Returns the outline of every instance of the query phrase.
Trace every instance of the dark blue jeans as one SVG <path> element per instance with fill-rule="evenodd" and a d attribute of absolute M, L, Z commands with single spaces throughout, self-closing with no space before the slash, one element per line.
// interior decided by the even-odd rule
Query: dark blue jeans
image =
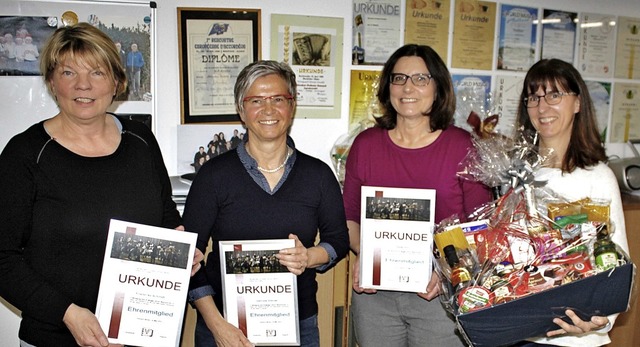
<path fill-rule="evenodd" d="M 319 332 L 317 315 L 314 315 L 299 322 L 300 337 L 301 347 L 319 347 Z M 195 347 L 217 347 L 213 335 L 202 318 L 198 313 L 194 337 L 195 343 Z"/>

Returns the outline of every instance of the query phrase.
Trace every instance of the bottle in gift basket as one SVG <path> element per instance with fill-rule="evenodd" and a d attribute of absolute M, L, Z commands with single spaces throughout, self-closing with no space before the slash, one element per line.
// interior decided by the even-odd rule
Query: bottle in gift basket
<path fill-rule="evenodd" d="M 616 248 L 616 244 L 611 239 L 606 224 L 604 224 L 597 234 L 597 238 L 593 247 L 593 252 L 596 266 L 599 271 L 604 271 L 612 268 L 618 265 L 619 255 Z"/>
<path fill-rule="evenodd" d="M 443 250 L 447 263 L 451 269 L 450 281 L 453 288 L 455 292 L 467 286 L 471 280 L 471 276 L 469 270 L 465 266 L 461 264 L 460 260 L 453 245 L 448 245 L 443 248 Z"/>

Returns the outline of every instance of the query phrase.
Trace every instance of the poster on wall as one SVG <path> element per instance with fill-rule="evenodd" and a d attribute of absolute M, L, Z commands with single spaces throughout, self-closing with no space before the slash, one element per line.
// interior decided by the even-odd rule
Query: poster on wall
<path fill-rule="evenodd" d="M 464 69 L 491 70 L 493 59 L 495 37 L 496 3 L 492 2 L 464 0 L 457 0 L 455 6 L 453 35 L 451 67 Z"/>
<path fill-rule="evenodd" d="M 233 91 L 236 79 L 243 68 L 260 57 L 260 10 L 252 9 L 224 9 L 178 8 L 178 33 L 181 82 L 181 123 L 226 122 L 239 122 L 239 117 L 236 112 Z"/>
<path fill-rule="evenodd" d="M 411 43 L 430 46 L 438 53 L 444 62 L 448 62 L 449 25 L 451 12 L 450 7 L 450 0 L 438 0 L 434 1 L 416 0 L 416 1 L 406 1 L 404 40 L 405 45 Z"/>
<path fill-rule="evenodd" d="M 150 12 L 150 7 L 139 11 L 130 10 L 130 17 L 107 12 L 99 15 L 90 15 L 87 19 L 108 35 L 114 41 L 127 74 L 128 86 L 124 96 L 120 96 L 115 100 L 132 101 L 140 101 L 149 104 L 153 97 L 152 82 L 153 78 L 152 74 L 154 61 L 151 34 L 152 26 Z M 149 114 L 154 113 L 148 110 Z"/>
<path fill-rule="evenodd" d="M 502 4 L 500 14 L 500 29 L 497 68 L 499 70 L 526 71 L 535 63 L 535 53 L 537 33 L 534 23 L 537 19 L 538 15 L 538 8 L 527 7 Z"/>
<path fill-rule="evenodd" d="M 342 80 L 342 64 L 343 18 L 337 18 L 273 14 L 271 18 L 272 28 L 271 49 L 272 59 L 289 64 L 296 75 L 297 87 L 297 107 L 296 118 L 340 118 L 341 103 L 340 92 L 340 84 Z"/>
<path fill-rule="evenodd" d="M 395 49 L 401 45 L 400 28 L 401 0 L 353 0 L 353 11 L 352 16 L 353 20 L 352 59 L 352 64 L 356 65 L 361 64 L 384 64 Z"/>
<path fill-rule="evenodd" d="M 609 118 L 611 103 L 611 83 L 607 82 L 587 80 L 585 82 L 594 105 L 597 124 L 601 139 L 602 142 L 608 142 L 609 140 L 606 135 L 608 128 Z"/>
<path fill-rule="evenodd" d="M 493 97 L 491 93 L 491 76 L 485 75 L 452 74 L 452 78 L 453 86 L 456 97 L 456 110 L 454 116 L 454 124 L 461 128 L 472 131 L 478 132 L 482 130 L 478 128 L 482 122 L 476 122 L 471 115 L 473 111 L 481 121 L 495 113 L 493 109 L 494 105 Z"/>
<path fill-rule="evenodd" d="M 359 126 L 363 125 L 363 130 L 366 125 L 361 123 L 374 123 L 374 117 L 381 116 L 381 111 L 377 97 L 377 93 L 379 84 L 380 71 L 374 70 L 351 70 L 350 91 L 349 116 L 349 131 Z"/>
<path fill-rule="evenodd" d="M 46 16 L 0 15 L 0 76 L 40 76 L 39 66 L 40 54 L 47 40 L 58 27 L 71 25 L 81 22 L 88 22 L 106 33 L 115 43 L 126 71 L 129 84 L 125 94 L 118 97 L 115 101 L 151 101 L 153 92 L 151 88 L 151 19 L 149 7 L 124 6 L 126 9 L 110 7 L 110 11 L 106 11 L 98 6 L 89 9 L 87 5 L 80 2 L 71 6 L 46 2 L 20 2 L 18 13 L 46 13 Z M 12 13 L 9 7 L 6 13 Z M 35 5 L 37 10 L 30 9 Z"/>
<path fill-rule="evenodd" d="M 574 52 L 576 32 L 576 25 L 577 13 L 551 10 L 545 9 L 543 13 L 542 40 L 542 47 L 541 58 L 544 59 L 556 58 L 572 64 L 574 60 Z"/>
<path fill-rule="evenodd" d="M 640 78 L 640 18 L 619 17 L 617 33 L 615 60 L 615 78 L 636 79 Z"/>
<path fill-rule="evenodd" d="M 580 45 L 578 53 L 577 68 L 584 77 L 610 78 L 613 74 L 613 68 L 615 53 L 614 47 L 615 41 L 615 29 L 616 17 L 614 16 L 591 13 L 582 13 L 580 17 Z"/>
<path fill-rule="evenodd" d="M 612 114 L 610 135 L 609 142 L 620 143 L 625 143 L 630 139 L 636 139 L 640 138 L 640 122 L 637 121 L 637 115 L 640 114 L 640 83 L 615 83 L 613 90 Z"/>
<path fill-rule="evenodd" d="M 520 99 L 521 95 L 524 78 L 524 76 L 502 75 L 497 75 L 493 95 L 494 95 L 495 105 L 492 109 L 492 114 L 494 113 L 499 115 L 498 123 L 495 128 L 495 131 L 507 136 L 512 136 L 515 132 L 515 128 L 518 108 L 523 101 Z"/>
<path fill-rule="evenodd" d="M 128 87 L 125 94 L 118 96 L 117 101 L 150 101 L 152 97 L 150 69 L 151 60 L 150 55 L 150 18 L 148 9 L 137 17 L 128 18 L 124 16 L 112 15 L 104 15 L 98 11 L 92 12 L 85 20 L 72 10 L 67 10 L 62 13 L 51 12 L 56 15 L 45 17 L 19 16 L 0 16 L 0 76 L 40 76 L 39 62 L 40 54 L 47 40 L 58 27 L 76 24 L 81 21 L 87 21 L 105 32 L 115 43 L 128 78 Z"/>

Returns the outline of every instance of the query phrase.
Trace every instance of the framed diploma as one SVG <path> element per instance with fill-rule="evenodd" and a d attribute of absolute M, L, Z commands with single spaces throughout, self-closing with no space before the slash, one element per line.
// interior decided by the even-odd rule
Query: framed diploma
<path fill-rule="evenodd" d="M 451 0 L 435 0 L 431 1 L 417 0 L 412 1 L 406 1 L 405 19 L 404 40 L 404 44 L 413 43 L 431 46 L 440 56 L 444 62 L 448 62 L 448 44 L 450 36 L 449 31 L 449 26 L 451 14 Z"/>
<path fill-rule="evenodd" d="M 275 256 L 281 249 L 295 247 L 295 242 L 291 239 L 275 239 L 273 240 L 227 241 L 219 241 L 223 290 L 224 310 L 224 316 L 227 321 L 240 329 L 251 342 L 259 346 L 300 346 L 300 341 L 297 296 L 297 283 L 296 276 L 281 265 Z"/>
<path fill-rule="evenodd" d="M 451 59 L 451 68 L 482 70 L 491 70 L 494 52 L 496 13 L 497 4 L 494 2 L 471 0 L 458 0 L 455 5 L 455 9 L 453 15 L 453 27 Z"/>
<path fill-rule="evenodd" d="M 183 124 L 210 122 L 239 122 L 239 117 L 236 112 L 233 91 L 236 79 L 242 69 L 250 63 L 260 58 L 260 9 L 230 9 L 184 8 L 178 7 L 178 28 L 181 92 L 181 120 Z"/>
<path fill-rule="evenodd" d="M 140 346 L 171 347 L 179 346 L 183 319 L 197 234 L 116 220 L 111 220 L 106 247 L 96 310 L 96 315 L 110 343 Z"/>
<path fill-rule="evenodd" d="M 563 60 L 570 63 L 574 61 L 574 50 L 577 31 L 577 12 L 569 12 L 544 9 L 543 14 L 542 28 L 541 59 L 546 59 L 555 58 Z"/>
<path fill-rule="evenodd" d="M 357 65 L 368 64 L 383 65 L 395 50 L 396 48 L 401 46 L 401 15 L 402 5 L 400 0 L 352 0 L 353 7 L 352 38 L 352 64 Z"/>
<path fill-rule="evenodd" d="M 360 259 L 360 284 L 364 288 L 411 292 L 425 292 L 432 273 L 432 263 L 433 235 L 436 191 L 431 189 L 417 189 L 362 186 L 361 192 Z"/>
<path fill-rule="evenodd" d="M 499 13 L 500 24 L 499 43 L 497 66 L 497 70 L 527 71 L 535 62 L 535 54 L 537 35 L 537 26 L 536 22 L 538 14 L 538 8 L 502 4 Z"/>
<path fill-rule="evenodd" d="M 297 117 L 312 118 L 339 118 L 341 111 L 341 99 L 343 28 L 343 18 L 335 18 L 307 16 L 272 14 L 271 19 L 271 58 L 289 64 L 296 75 L 297 85 Z"/>

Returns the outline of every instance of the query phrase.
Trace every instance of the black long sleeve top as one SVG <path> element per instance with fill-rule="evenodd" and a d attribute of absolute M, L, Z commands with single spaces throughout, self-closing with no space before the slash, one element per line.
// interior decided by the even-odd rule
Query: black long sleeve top
<path fill-rule="evenodd" d="M 76 346 L 74 338 L 61 320 L 71 303 L 94 311 L 96 303 L 110 218 L 170 228 L 174 228 L 182 222 L 171 196 L 171 186 L 159 147 L 152 133 L 144 124 L 121 119 L 121 143 L 113 154 L 101 157 L 82 157 L 64 148 L 48 135 L 41 121 L 11 139 L 0 155 L 0 261 L 0 296 L 22 311 L 19 338 L 36 346 Z"/>

